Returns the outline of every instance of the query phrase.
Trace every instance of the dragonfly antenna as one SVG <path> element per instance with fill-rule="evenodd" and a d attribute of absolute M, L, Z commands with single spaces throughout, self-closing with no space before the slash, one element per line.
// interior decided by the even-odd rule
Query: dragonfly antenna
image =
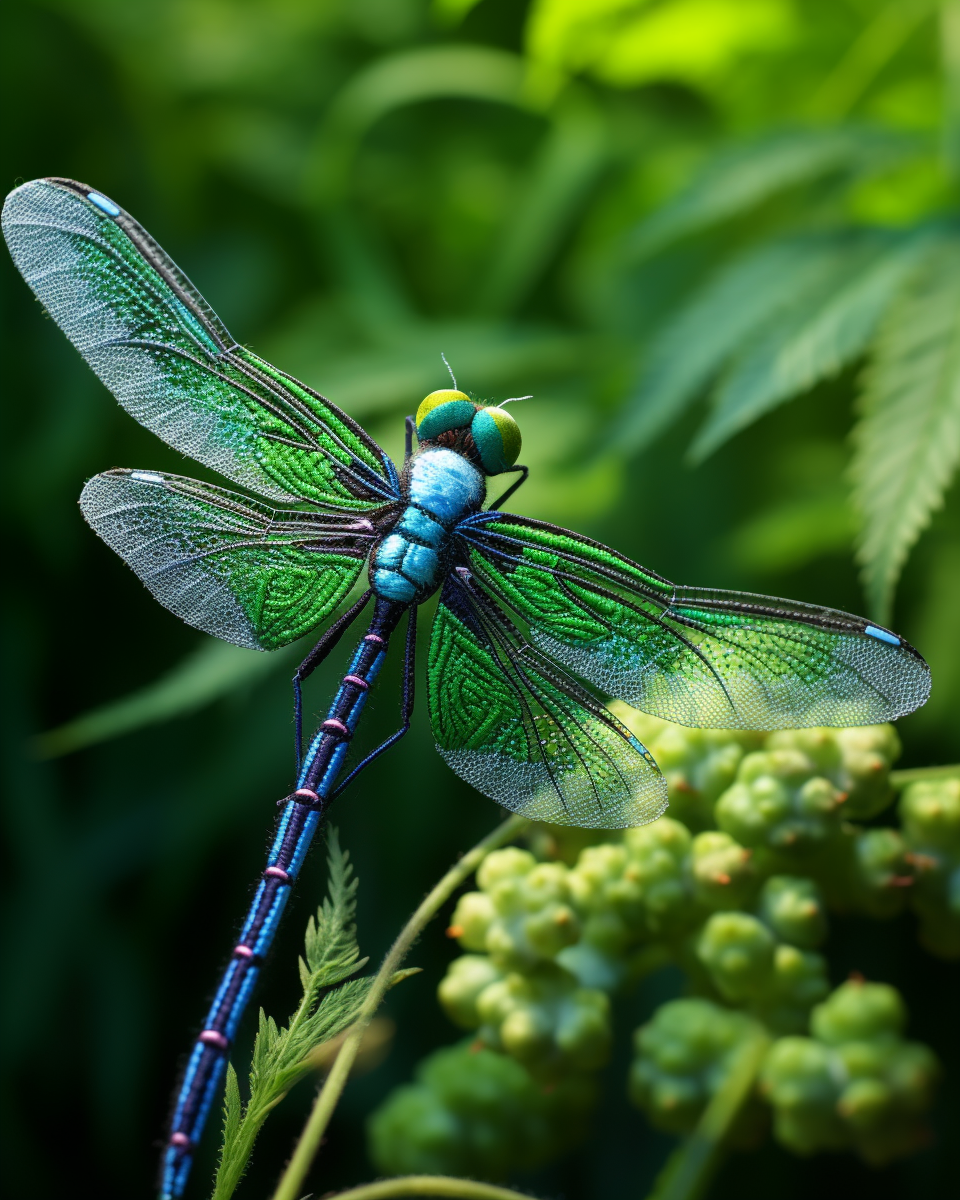
<path fill-rule="evenodd" d="M 515 402 L 533 398 L 533 394 L 524 396 L 509 398 L 499 402 L 500 406 L 513 402 Z"/>
<path fill-rule="evenodd" d="M 445 354 L 441 351 L 441 357 L 450 375 L 453 384 L 454 390 L 458 390 L 457 381 L 450 365 L 446 358 Z"/>

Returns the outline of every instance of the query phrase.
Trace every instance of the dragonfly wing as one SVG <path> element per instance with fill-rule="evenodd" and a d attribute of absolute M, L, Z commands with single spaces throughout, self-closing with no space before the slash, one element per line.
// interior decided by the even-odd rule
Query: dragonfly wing
<path fill-rule="evenodd" d="M 881 723 L 912 711 L 925 702 L 930 690 L 930 670 L 918 652 L 896 635 L 854 615 L 802 603 L 735 592 L 678 587 L 598 543 L 550 525 L 507 514 L 480 513 L 457 528 L 471 570 L 479 581 L 527 622 L 535 645 L 600 689 L 648 713 L 688 726 L 767 729 Z"/>
<path fill-rule="evenodd" d="M 538 820 L 592 828 L 623 828 L 650 822 L 662 813 L 667 803 L 666 784 L 649 752 L 593 697 L 523 638 L 490 599 L 453 574 L 444 585 L 433 630 L 428 665 L 429 708 L 438 750 L 452 768 L 477 789 L 509 809 Z"/>
<path fill-rule="evenodd" d="M 95 476 L 86 484 L 79 501 L 84 517 L 109 546 L 121 556 L 163 605 L 194 627 L 238 645 L 263 650 L 276 649 L 304 635 L 331 614 L 356 581 L 375 536 L 372 524 L 363 517 L 302 511 L 277 511 L 234 493 L 198 481 L 156 472 L 116 470 Z"/>
<path fill-rule="evenodd" d="M 14 262 L 49 313 L 128 412 L 172 446 L 249 489 L 282 503 L 304 500 L 360 512 L 393 501 L 398 491 L 395 468 L 380 448 L 347 414 L 237 344 L 184 274 L 135 220 L 105 197 L 72 180 L 42 179 L 24 184 L 8 195 L 3 211 L 3 228 Z"/>

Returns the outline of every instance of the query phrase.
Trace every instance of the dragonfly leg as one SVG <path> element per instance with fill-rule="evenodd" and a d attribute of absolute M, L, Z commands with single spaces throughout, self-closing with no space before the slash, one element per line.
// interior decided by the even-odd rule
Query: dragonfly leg
<path fill-rule="evenodd" d="M 416 429 L 415 417 L 407 416 L 405 420 L 405 463 L 411 458 L 413 451 L 413 439 Z"/>
<path fill-rule="evenodd" d="M 340 641 L 343 635 L 366 606 L 372 595 L 372 589 L 368 589 L 349 610 L 340 617 L 323 635 L 297 669 L 293 678 L 296 752 L 296 769 L 299 776 L 302 756 L 302 684 L 324 660 Z"/>
<path fill-rule="evenodd" d="M 401 698 L 401 727 L 364 758 L 349 774 L 330 796 L 331 801 L 339 795 L 362 769 L 404 736 L 409 729 L 414 705 L 417 620 L 417 607 L 413 604 L 409 610 L 404 656 Z"/>
<path fill-rule="evenodd" d="M 514 494 L 523 483 L 527 480 L 529 473 L 529 467 L 518 465 L 508 469 L 508 473 L 520 473 L 520 478 L 513 483 L 496 501 L 488 506 L 488 511 L 494 511 L 499 510 L 502 504 Z"/>

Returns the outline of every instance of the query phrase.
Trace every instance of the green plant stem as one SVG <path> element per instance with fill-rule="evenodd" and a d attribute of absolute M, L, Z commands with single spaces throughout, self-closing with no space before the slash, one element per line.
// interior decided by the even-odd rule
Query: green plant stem
<path fill-rule="evenodd" d="M 704 1194 L 719 1163 L 724 1143 L 735 1121 L 752 1092 L 756 1078 L 771 1043 L 766 1035 L 759 1032 L 744 1043 L 731 1071 L 708 1105 L 694 1131 L 670 1157 L 647 1200 L 699 1200 Z"/>
<path fill-rule="evenodd" d="M 529 1196 L 509 1189 L 471 1180 L 439 1175 L 415 1175 L 388 1179 L 331 1194 L 330 1200 L 380 1200 L 387 1197 L 412 1196 L 438 1196 L 458 1198 L 465 1200 L 530 1200 Z"/>
<path fill-rule="evenodd" d="M 917 782 L 938 781 L 943 779 L 960 778 L 960 764 L 947 765 L 923 768 L 909 769 L 891 772 L 890 779 L 891 786 L 896 790 L 901 790 L 908 785 Z"/>
<path fill-rule="evenodd" d="M 506 820 L 465 854 L 442 878 L 419 905 L 392 945 L 374 979 L 356 1022 L 347 1035 L 321 1089 L 291 1158 L 274 1194 L 274 1200 L 297 1200 L 303 1193 L 303 1184 L 346 1083 L 364 1032 L 394 980 L 395 975 L 407 953 L 426 925 L 450 896 L 476 869 L 489 852 L 512 841 L 528 823 L 525 818 L 515 816 Z"/>

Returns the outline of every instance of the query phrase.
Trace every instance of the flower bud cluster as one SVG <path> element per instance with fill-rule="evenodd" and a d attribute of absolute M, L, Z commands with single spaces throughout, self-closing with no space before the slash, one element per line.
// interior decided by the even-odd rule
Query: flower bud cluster
<path fill-rule="evenodd" d="M 776 1137 L 798 1153 L 847 1146 L 874 1162 L 913 1150 L 936 1070 L 931 1052 L 900 1037 L 901 1026 L 875 1014 L 902 1005 L 892 988 L 848 983 L 832 993 L 821 948 L 828 934 L 828 907 L 887 918 L 911 903 L 920 918 L 923 940 L 936 954 L 960 954 L 960 781 L 914 784 L 899 804 L 903 830 L 850 824 L 877 815 L 891 800 L 890 767 L 900 748 L 892 726 L 771 733 L 689 730 L 625 710 L 617 713 L 653 751 L 669 780 L 670 814 L 649 825 L 607 835 L 542 827 L 527 841 L 534 851 L 509 847 L 489 854 L 477 874 L 477 889 L 460 896 L 447 933 L 463 948 L 438 988 L 441 1005 L 454 1024 L 473 1033 L 475 1041 L 434 1055 L 422 1065 L 415 1084 L 394 1093 L 371 1120 L 371 1137 L 376 1163 L 389 1173 L 450 1172 L 495 1178 L 548 1158 L 571 1139 L 569 1119 L 585 1123 L 596 1071 L 608 1058 L 611 1042 L 610 998 L 669 961 L 684 969 L 694 996 L 664 1004 L 636 1035 L 629 1095 L 656 1126 L 687 1133 L 724 1080 L 745 1038 L 761 1034 L 774 1040 L 764 1068 L 762 1095 L 774 1109 Z M 521 1094 L 530 1110 L 522 1119 L 512 1106 Z M 517 1137 L 527 1118 L 542 1125 Z M 477 1105 L 463 1098 L 474 1087 Z M 899 1120 L 906 1134 L 890 1132 Z"/>
<path fill-rule="evenodd" d="M 915 1150 L 926 1138 L 920 1119 L 930 1104 L 939 1067 L 929 1048 L 901 1037 L 907 1013 L 897 990 L 886 985 L 852 980 L 838 987 L 811 1015 L 811 1037 L 786 1037 L 774 1042 L 761 1073 L 761 1092 L 773 1107 L 775 1135 L 782 1144 L 800 1154 L 811 1154 L 820 1150 L 853 1148 L 867 1161 L 877 1166 Z"/>

